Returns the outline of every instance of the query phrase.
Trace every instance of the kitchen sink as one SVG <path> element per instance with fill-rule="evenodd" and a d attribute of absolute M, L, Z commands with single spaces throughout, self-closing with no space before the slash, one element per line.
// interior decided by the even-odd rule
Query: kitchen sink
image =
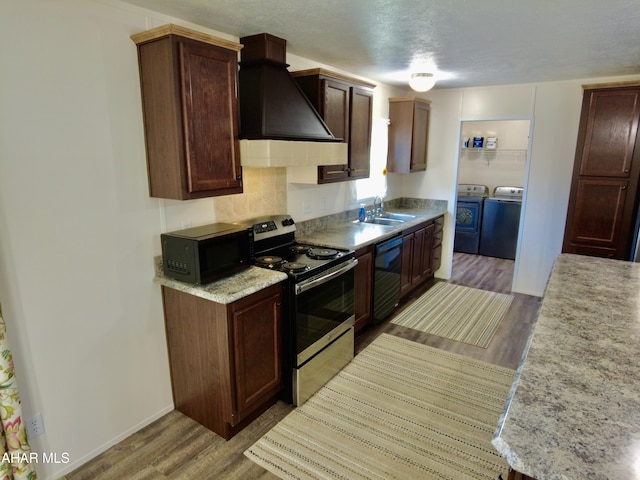
<path fill-rule="evenodd" d="M 366 223 L 373 224 L 391 226 L 397 226 L 403 224 L 405 220 L 391 218 L 381 217 L 376 217 L 372 218 L 369 218 L 362 222 L 358 220 L 354 220 L 353 223 Z"/>
<path fill-rule="evenodd" d="M 418 217 L 415 215 L 390 212 L 386 212 L 376 218 L 384 219 L 397 220 L 403 221 L 412 220 Z"/>
<path fill-rule="evenodd" d="M 407 221 L 415 220 L 417 217 L 416 215 L 406 214 L 391 212 L 385 212 L 380 215 L 373 217 L 369 217 L 363 222 L 359 222 L 359 220 L 354 220 L 353 223 L 365 223 L 381 225 L 392 226 L 397 226 L 401 225 Z"/>

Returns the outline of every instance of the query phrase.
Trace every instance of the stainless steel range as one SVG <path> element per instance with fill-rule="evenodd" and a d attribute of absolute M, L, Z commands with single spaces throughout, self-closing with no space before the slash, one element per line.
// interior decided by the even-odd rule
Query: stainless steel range
<path fill-rule="evenodd" d="M 289 215 L 276 215 L 248 220 L 254 227 L 255 266 L 287 272 L 288 278 L 285 286 L 283 327 L 285 392 L 283 399 L 297 405 L 302 404 L 352 359 L 354 354 L 354 268 L 358 262 L 353 251 L 298 244 L 295 240 L 296 224 Z"/>

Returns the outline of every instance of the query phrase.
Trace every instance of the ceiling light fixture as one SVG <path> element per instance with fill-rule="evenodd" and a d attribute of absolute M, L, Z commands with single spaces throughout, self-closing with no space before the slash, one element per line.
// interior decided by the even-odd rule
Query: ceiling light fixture
<path fill-rule="evenodd" d="M 410 87 L 414 90 L 420 92 L 425 92 L 431 89 L 435 85 L 436 79 L 432 73 L 413 73 L 409 82 Z"/>

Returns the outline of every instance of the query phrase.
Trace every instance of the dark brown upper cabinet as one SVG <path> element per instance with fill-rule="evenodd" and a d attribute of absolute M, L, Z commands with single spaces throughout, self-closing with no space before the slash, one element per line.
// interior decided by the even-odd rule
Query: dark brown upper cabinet
<path fill-rule="evenodd" d="M 638 206 L 638 185 L 640 177 L 640 137 L 637 132 L 640 121 L 640 84 L 620 86 L 585 86 L 564 239 L 563 252 L 627 260 L 630 256 L 634 232 L 633 228 Z"/>
<path fill-rule="evenodd" d="M 154 197 L 183 200 L 239 193 L 243 191 L 238 139 L 239 135 L 237 53 L 242 45 L 174 25 L 165 25 L 130 37 L 137 44 L 140 77 L 150 196 Z"/>
<path fill-rule="evenodd" d="M 387 168 L 389 172 L 406 173 L 426 170 L 427 161 L 428 139 L 430 116 L 430 100 L 413 97 L 398 97 L 389 99 L 389 116 L 390 122 L 388 134 L 388 147 Z"/>
<path fill-rule="evenodd" d="M 344 142 L 348 143 L 348 164 L 344 165 L 318 166 L 318 183 L 329 183 L 370 177 L 370 156 L 373 103 L 373 90 L 376 85 L 322 69 L 310 69 L 291 73 L 296 81 L 336 138 L 342 138 Z"/>

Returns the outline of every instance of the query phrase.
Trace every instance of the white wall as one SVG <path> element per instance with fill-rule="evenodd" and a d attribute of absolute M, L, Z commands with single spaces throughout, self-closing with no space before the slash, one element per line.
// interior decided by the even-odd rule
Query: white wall
<path fill-rule="evenodd" d="M 550 271 L 556 256 L 561 252 L 575 151 L 582 98 L 582 82 L 541 83 L 536 89 L 536 100 L 532 114 L 535 118 L 530 155 L 530 163 L 526 188 L 520 239 L 515 275 L 515 291 L 522 293 L 541 296 L 544 292 Z"/>
<path fill-rule="evenodd" d="M 8 0 L 0 3 L 0 63 L 2 67 L 2 87 L 0 91 L 0 300 L 12 345 L 25 419 L 40 411 L 46 433 L 30 441 L 35 452 L 69 454 L 70 464 L 38 464 L 39 479 L 56 478 L 173 408 L 159 286 L 153 284 L 152 256 L 159 254 L 159 232 L 186 210 L 198 211 L 199 218 L 213 217 L 212 201 L 166 202 L 148 198 L 136 48 L 128 36 L 167 21 L 141 10 L 107 1 L 47 0 Z"/>
<path fill-rule="evenodd" d="M 3 67 L 0 110 L 0 298 L 12 346 L 25 417 L 42 412 L 46 434 L 31 440 L 35 451 L 70 455 L 70 464 L 39 464 L 40 479 L 55 479 L 172 409 L 160 290 L 153 282 L 152 256 L 160 254 L 159 233 L 181 227 L 185 221 L 194 224 L 216 221 L 216 199 L 181 202 L 148 198 L 136 49 L 129 35 L 169 22 L 189 24 L 111 0 L 6 0 L 0 3 L 0 63 Z M 460 119 L 525 115 L 536 117 L 522 251 L 518 279 L 519 290 L 541 293 L 550 263 L 560 247 L 579 109 L 580 81 L 566 83 L 428 92 L 433 101 L 428 170 L 423 174 L 389 175 L 389 199 L 402 195 L 446 199 L 450 202 L 441 276 L 450 270 L 453 239 L 452 222 Z M 318 192 L 336 199 L 331 208 L 339 211 L 349 203 L 348 185 L 330 187 L 288 188 L 287 206 L 293 214 L 304 199 L 317 202 Z M 375 91 L 375 117 L 387 116 L 387 97 L 407 93 L 381 85 Z M 233 40 L 238 39 L 219 32 L 209 32 Z"/>
<path fill-rule="evenodd" d="M 497 186 L 522 186 L 524 182 L 527 151 L 529 144 L 530 122 L 526 120 L 502 120 L 498 121 L 463 121 L 461 135 L 462 139 L 468 138 L 471 145 L 474 137 L 494 137 L 498 139 L 496 149 L 480 148 L 464 148 L 461 141 L 460 146 L 458 177 L 458 184 L 478 184 L 487 186 L 492 193 Z"/>
<path fill-rule="evenodd" d="M 426 172 L 391 176 L 393 181 L 403 183 L 403 195 L 427 198 L 441 198 L 449 200 L 449 210 L 445 224 L 443 260 L 442 267 L 436 273 L 436 277 L 448 279 L 451 275 L 452 246 L 453 242 L 456 174 L 457 173 L 461 121 L 509 119 L 530 119 L 533 123 L 531 148 L 525 171 L 525 191 L 520 240 L 517 252 L 513 291 L 542 297 L 554 259 L 561 251 L 582 98 L 582 85 L 639 79 L 640 75 L 544 83 L 533 85 L 515 85 L 455 90 L 433 90 L 423 95 L 432 101 L 429 159 Z"/>

